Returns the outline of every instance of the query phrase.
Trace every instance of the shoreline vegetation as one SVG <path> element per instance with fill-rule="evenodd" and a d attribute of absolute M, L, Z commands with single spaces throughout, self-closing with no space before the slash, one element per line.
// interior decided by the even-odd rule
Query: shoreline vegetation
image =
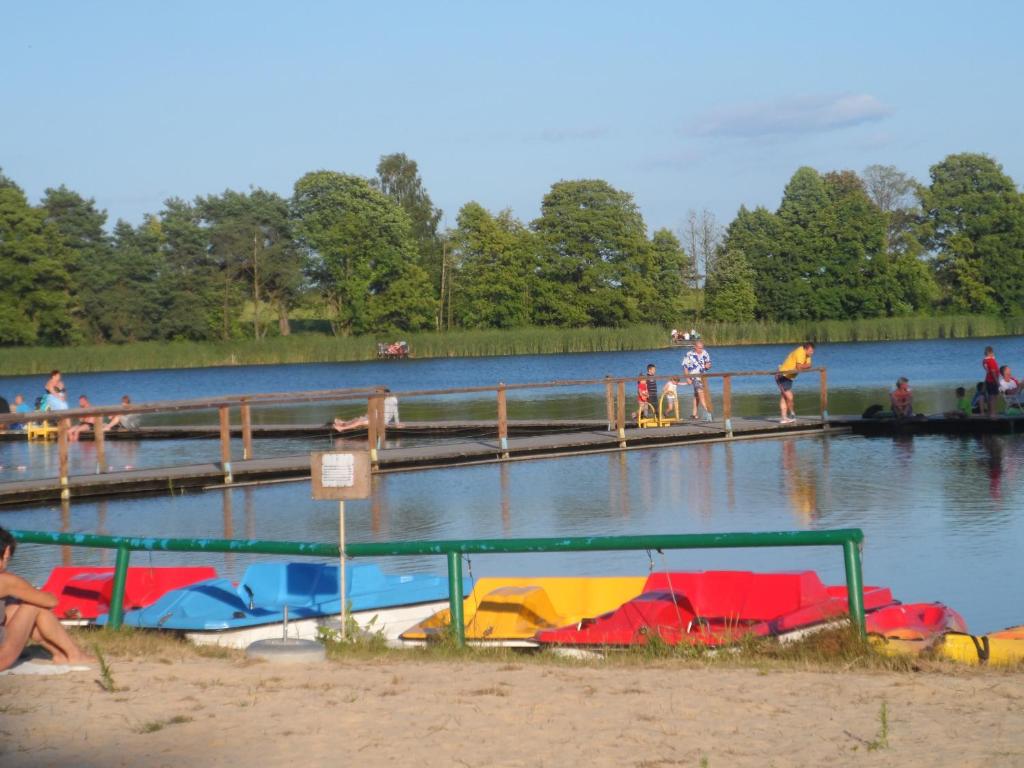
<path fill-rule="evenodd" d="M 376 342 L 395 340 L 374 335 L 340 337 L 315 333 L 302 333 L 289 336 L 219 342 L 172 341 L 54 347 L 0 347 L 0 370 L 6 376 L 43 374 L 55 368 L 76 373 L 113 371 L 194 368 L 229 366 L 376 361 Z M 866 342 L 991 337 L 1024 334 L 1024 317 L 965 315 L 942 317 L 906 317 L 786 322 L 704 322 L 698 329 L 708 345 L 723 346 L 794 343 L 809 339 L 819 343 Z M 620 328 L 582 328 L 532 327 L 504 330 L 466 330 L 402 334 L 416 359 L 608 352 L 667 348 L 670 330 L 653 324 Z"/>

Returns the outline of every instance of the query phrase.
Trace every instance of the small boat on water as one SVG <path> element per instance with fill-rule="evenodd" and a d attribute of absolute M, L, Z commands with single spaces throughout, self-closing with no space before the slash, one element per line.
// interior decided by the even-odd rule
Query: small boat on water
<path fill-rule="evenodd" d="M 468 643 L 498 645 L 514 647 L 537 647 L 534 637 L 538 631 L 580 621 L 583 617 L 608 611 L 639 594 L 646 581 L 644 577 L 523 577 L 519 578 L 480 578 L 464 604 L 465 637 Z M 401 640 L 415 644 L 439 639 L 444 636 L 450 623 L 450 611 L 445 609 L 401 634 Z"/>
<path fill-rule="evenodd" d="M 195 643 L 242 648 L 257 640 L 282 637 L 286 606 L 288 638 L 315 639 L 319 628 L 337 622 L 341 607 L 338 564 L 290 562 L 286 563 L 259 563 L 249 566 L 238 585 L 226 579 L 211 579 L 169 592 L 150 606 L 124 614 L 125 626 L 178 631 Z M 400 632 L 433 614 L 448 602 L 448 584 L 444 577 L 422 574 L 385 574 L 375 564 L 346 565 L 346 609 L 359 626 L 373 632 L 381 632 L 387 640 L 396 640 Z M 100 616 L 96 623 L 105 623 L 108 617 Z"/>
<path fill-rule="evenodd" d="M 655 573 L 649 577 L 641 594 L 609 612 L 560 628 L 538 632 L 535 639 L 542 644 L 596 646 L 644 645 L 654 638 L 669 644 L 685 643 L 716 646 L 737 641 L 744 635 L 767 636 L 789 635 L 848 615 L 846 587 L 824 585 L 814 572 L 778 573 L 756 573 L 745 571 L 709 571 L 697 572 Z M 889 588 L 864 587 L 865 610 L 875 610 L 895 603 Z"/>
<path fill-rule="evenodd" d="M 53 610 L 58 618 L 68 624 L 88 624 L 109 611 L 113 591 L 114 571 L 113 567 L 61 566 L 53 569 L 47 581 L 40 589 L 58 596 L 58 604 Z M 217 577 L 214 567 L 129 567 L 127 571 L 124 600 L 125 611 L 141 608 L 152 604 L 167 592 L 200 581 Z"/>

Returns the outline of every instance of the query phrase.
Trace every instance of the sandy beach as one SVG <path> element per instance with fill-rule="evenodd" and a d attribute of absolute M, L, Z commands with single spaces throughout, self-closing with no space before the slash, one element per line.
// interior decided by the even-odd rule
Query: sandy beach
<path fill-rule="evenodd" d="M 960 672 L 805 671 L 664 664 L 628 665 L 581 665 L 386 657 L 382 659 L 334 661 L 314 666 L 285 666 L 227 658 L 113 659 L 111 665 L 117 692 L 102 690 L 95 671 L 53 676 L 0 676 L 0 763 L 4 766 L 275 766 L 294 765 L 539 766 L 585 765 L 666 768 L 670 766 L 1024 766 L 1024 674 L 971 669 Z M 888 726 L 880 724 L 883 702 Z"/>

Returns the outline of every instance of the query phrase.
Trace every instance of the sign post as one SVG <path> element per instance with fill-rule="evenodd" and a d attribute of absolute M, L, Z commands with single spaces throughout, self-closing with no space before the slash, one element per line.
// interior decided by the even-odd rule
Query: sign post
<path fill-rule="evenodd" d="M 312 497 L 316 500 L 339 500 L 339 550 L 340 624 L 342 639 L 346 638 L 346 579 L 345 556 L 346 539 L 345 532 L 345 500 L 367 498 L 370 494 L 370 454 L 366 451 L 346 452 L 319 452 L 311 454 Z"/>

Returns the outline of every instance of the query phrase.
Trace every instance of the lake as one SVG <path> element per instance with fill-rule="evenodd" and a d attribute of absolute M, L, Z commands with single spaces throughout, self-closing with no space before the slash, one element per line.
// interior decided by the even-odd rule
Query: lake
<path fill-rule="evenodd" d="M 1024 579 L 1021 460 L 1024 442 L 1019 436 L 875 438 L 841 436 L 742 441 L 376 476 L 374 500 L 347 504 L 349 541 L 771 530 L 862 527 L 866 535 L 864 562 L 866 583 L 891 586 L 904 602 L 942 600 L 962 612 L 973 630 L 981 632 L 1024 622 Z M 663 373 L 677 369 L 678 350 L 655 352 L 267 367 L 66 376 L 72 395 L 84 388 L 96 402 L 114 402 L 127 390 L 139 401 L 217 394 L 382 384 L 401 389 L 630 374 L 652 359 Z M 207 536 L 322 541 L 337 540 L 337 505 L 311 501 L 308 481 L 184 495 L 1 510 L 4 527 L 136 535 Z M 952 406 L 952 387 L 977 380 L 983 346 L 992 343 L 1001 362 L 1024 357 L 1024 339 L 828 345 L 819 350 L 814 363 L 828 365 L 831 399 L 853 412 L 882 399 L 898 374 L 910 377 L 921 409 L 936 410 Z M 651 568 L 815 569 L 831 584 L 844 580 L 839 550 L 803 549 L 654 553 L 595 553 L 473 557 L 473 575 L 644 574 Z M 14 570 L 39 582 L 59 562 L 112 564 L 113 553 L 26 545 L 18 550 Z M 774 368 L 791 345 L 711 349 L 717 371 Z M 758 409 L 774 401 L 769 380 L 736 381 L 737 398 Z M 134 565 L 211 562 L 211 555 L 136 553 Z M 388 569 L 444 571 L 443 558 L 407 558 L 383 563 Z M 191 440 L 162 444 L 159 460 L 184 458 L 209 449 Z M 257 453 L 309 451 L 311 441 L 257 441 Z M 217 567 L 236 579 L 253 557 L 223 555 L 212 558 Z M 543 406 L 560 412 L 593 409 L 585 399 L 564 396 Z M 110 450 L 136 451 L 128 461 L 144 460 L 149 444 L 109 444 Z M 811 413 L 817 390 L 816 376 L 798 382 Z M 73 446 L 73 458 L 87 468 L 89 445 Z M 3 379 L 0 394 L 28 386 L 25 380 Z M 43 463 L 50 449 L 41 445 L 30 461 Z M 20 443 L 2 446 L 5 451 L 28 449 Z"/>

